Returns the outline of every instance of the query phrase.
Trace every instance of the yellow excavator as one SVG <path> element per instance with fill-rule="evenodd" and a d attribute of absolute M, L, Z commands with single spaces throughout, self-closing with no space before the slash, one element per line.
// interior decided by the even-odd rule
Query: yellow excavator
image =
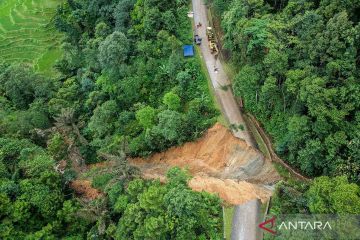
<path fill-rule="evenodd" d="M 207 27 L 206 31 L 207 39 L 208 37 L 209 47 L 212 54 L 217 55 L 219 51 L 217 45 L 215 38 L 215 34 L 213 28 L 211 27 Z"/>

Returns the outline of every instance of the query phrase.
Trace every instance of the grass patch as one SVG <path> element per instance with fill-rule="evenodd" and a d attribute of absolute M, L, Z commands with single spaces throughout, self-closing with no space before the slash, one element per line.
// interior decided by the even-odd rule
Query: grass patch
<path fill-rule="evenodd" d="M 302 185 L 307 183 L 309 182 L 300 179 L 295 176 L 286 168 L 279 163 L 275 162 L 272 163 L 276 170 L 283 179 L 286 182 L 291 185 Z"/>
<path fill-rule="evenodd" d="M 294 182 L 302 182 L 302 181 L 293 176 L 293 174 L 286 168 L 279 163 L 275 162 L 273 162 L 273 165 L 279 174 L 285 181 Z"/>
<path fill-rule="evenodd" d="M 231 81 L 232 83 L 233 81 L 236 76 L 238 71 L 237 67 L 232 64 L 231 62 L 222 60 L 221 62 L 223 66 L 223 68 L 226 74 L 229 78 Z"/>
<path fill-rule="evenodd" d="M 95 177 L 98 173 L 100 170 L 101 172 L 101 168 L 97 167 L 91 167 L 91 168 L 84 172 L 79 175 L 78 178 L 83 180 L 86 179 L 91 179 Z"/>
<path fill-rule="evenodd" d="M 224 224 L 225 238 L 227 239 L 231 239 L 232 221 L 233 216 L 234 212 L 234 208 L 233 206 L 231 207 L 223 207 L 224 211 Z"/>
<path fill-rule="evenodd" d="M 40 72 L 46 75 L 51 75 L 56 74 L 55 70 L 52 68 L 56 61 L 61 57 L 62 53 L 60 46 L 62 36 L 51 23 L 57 7 L 61 0 L 8 0 L 6 1 L 0 1 L 0 54 L 5 62 L 11 63 L 14 62 L 23 62 L 32 65 L 36 71 Z"/>
<path fill-rule="evenodd" d="M 104 190 L 106 186 L 109 182 L 114 176 L 114 174 L 110 173 L 102 173 L 104 174 L 97 175 L 93 178 L 92 183 L 92 187 L 99 189 L 103 191 L 105 191 Z"/>
<path fill-rule="evenodd" d="M 246 124 L 251 132 L 256 142 L 259 149 L 264 155 L 266 158 L 271 159 L 271 156 L 269 151 L 263 139 L 257 129 L 252 122 L 245 113 L 243 116 L 245 120 Z"/>

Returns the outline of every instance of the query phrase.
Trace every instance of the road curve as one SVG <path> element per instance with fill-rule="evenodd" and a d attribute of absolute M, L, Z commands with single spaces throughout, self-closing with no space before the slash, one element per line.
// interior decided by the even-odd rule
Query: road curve
<path fill-rule="evenodd" d="M 228 78 L 220 61 L 217 61 L 213 55 L 210 52 L 206 35 L 206 27 L 208 27 L 209 23 L 207 15 L 207 8 L 202 0 L 192 0 L 192 3 L 194 15 L 194 21 L 195 25 L 201 23 L 202 26 L 198 28 L 195 26 L 195 32 L 203 39 L 200 48 L 202 57 L 206 65 L 217 98 L 221 106 L 223 114 L 227 119 L 230 124 L 234 124 L 236 126 L 242 125 L 245 130 L 235 129 L 237 130 L 232 129 L 234 136 L 239 138 L 245 140 L 247 144 L 253 147 L 256 146 L 255 142 L 250 133 L 242 116 L 239 108 L 236 102 L 231 87 L 224 91 L 221 86 L 231 86 L 231 83 Z M 260 234 L 260 230 L 258 227 L 259 219 L 260 205 L 258 200 L 254 200 L 241 205 L 236 206 L 234 210 L 234 214 L 232 226 L 231 240 L 256 240 L 261 239 Z M 218 70 L 215 72 L 215 67 Z"/>

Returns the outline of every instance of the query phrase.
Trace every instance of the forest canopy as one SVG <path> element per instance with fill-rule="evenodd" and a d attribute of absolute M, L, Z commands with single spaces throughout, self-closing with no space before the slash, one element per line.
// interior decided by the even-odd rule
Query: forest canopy
<path fill-rule="evenodd" d="M 0 239 L 191 239 L 220 239 L 222 235 L 221 201 L 217 196 L 192 191 L 186 184 L 190 176 L 184 171 L 174 168 L 168 172 L 168 183 L 142 180 L 135 168 L 127 165 L 126 156 L 145 156 L 200 137 L 204 131 L 215 123 L 218 113 L 213 104 L 205 77 L 198 58 L 185 59 L 182 55 L 181 46 L 192 42 L 191 21 L 187 18 L 188 1 L 143 0 L 67 0 L 60 4 L 51 23 L 64 36 L 61 45 L 63 56 L 54 66 L 61 75 L 51 77 L 36 72 L 29 64 L 0 62 Z M 105 160 L 115 162 L 115 166 L 107 172 L 99 172 L 93 177 L 92 186 L 102 192 L 93 200 L 78 198 L 69 184 L 79 177 L 87 174 L 88 164 Z"/>
<path fill-rule="evenodd" d="M 83 132 L 90 141 L 88 148 L 92 150 L 105 150 L 111 153 L 124 150 L 131 155 L 144 155 L 163 150 L 175 144 L 179 144 L 196 138 L 213 123 L 217 114 L 213 107 L 208 91 L 206 80 L 196 59 L 184 59 L 181 55 L 181 44 L 192 42 L 190 22 L 187 18 L 188 4 L 184 1 L 165 2 L 161 1 L 141 1 L 122 0 L 118 1 L 97 1 L 90 3 L 86 1 L 68 1 L 59 8 L 55 20 L 55 24 L 59 30 L 65 33 L 66 39 L 64 44 L 65 56 L 56 66 L 67 77 L 58 92 L 73 92 L 68 96 L 55 96 L 49 103 L 53 117 L 60 113 L 62 106 L 71 107 L 84 124 Z M 116 146 L 120 146 L 122 141 L 127 149 L 117 149 Z"/>
<path fill-rule="evenodd" d="M 360 166 L 360 75 L 360 26 L 360 1 L 330 1 L 326 0 L 312 1 L 283 0 L 279 1 L 263 0 L 248 1 L 238 0 L 229 1 L 219 0 L 211 0 L 210 6 L 221 19 L 221 24 L 224 35 L 224 47 L 230 51 L 232 63 L 239 69 L 234 82 L 234 93 L 243 98 L 246 110 L 255 115 L 262 123 L 273 139 L 277 153 L 293 166 L 309 176 L 330 175 L 346 175 L 350 180 L 359 182 Z"/>
<path fill-rule="evenodd" d="M 0 239 L 221 239 L 223 235 L 221 203 L 219 197 L 203 192 L 194 192 L 186 185 L 190 177 L 186 171 L 176 168 L 168 170 L 166 183 L 141 179 L 138 169 L 127 164 L 127 157 L 143 157 L 198 138 L 215 122 L 219 113 L 214 107 L 206 78 L 198 58 L 183 58 L 180 46 L 193 43 L 191 22 L 188 18 L 189 0 L 64 0 L 58 7 L 49 25 L 51 32 L 56 30 L 62 34 L 61 47 L 62 57 L 56 61 L 55 67 L 59 75 L 49 76 L 42 74 L 28 64 L 0 61 Z M 355 0 L 334 1 L 326 0 L 250 0 L 207 0 L 217 17 L 221 18 L 224 48 L 230 53 L 230 60 L 237 70 L 233 85 L 235 95 L 242 98 L 245 110 L 256 117 L 271 136 L 278 154 L 293 167 L 310 177 L 320 176 L 309 182 L 281 182 L 276 187 L 271 210 L 273 214 L 290 213 L 315 213 L 326 214 L 343 213 L 360 214 L 360 207 L 360 110 L 360 2 Z M 86 175 L 92 177 L 90 187 L 100 196 L 91 200 L 79 198 L 69 184 Z M 116 164 L 104 172 L 93 170 L 87 165 L 107 160 Z"/>

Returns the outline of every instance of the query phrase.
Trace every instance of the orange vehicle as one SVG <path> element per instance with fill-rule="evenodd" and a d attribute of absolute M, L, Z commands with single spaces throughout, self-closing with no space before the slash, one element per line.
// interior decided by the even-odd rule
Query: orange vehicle
<path fill-rule="evenodd" d="M 209 47 L 212 54 L 217 55 L 219 51 L 218 52 L 217 42 L 216 44 L 215 34 L 212 28 L 211 27 L 207 27 L 206 32 L 207 37 L 209 42 Z"/>

